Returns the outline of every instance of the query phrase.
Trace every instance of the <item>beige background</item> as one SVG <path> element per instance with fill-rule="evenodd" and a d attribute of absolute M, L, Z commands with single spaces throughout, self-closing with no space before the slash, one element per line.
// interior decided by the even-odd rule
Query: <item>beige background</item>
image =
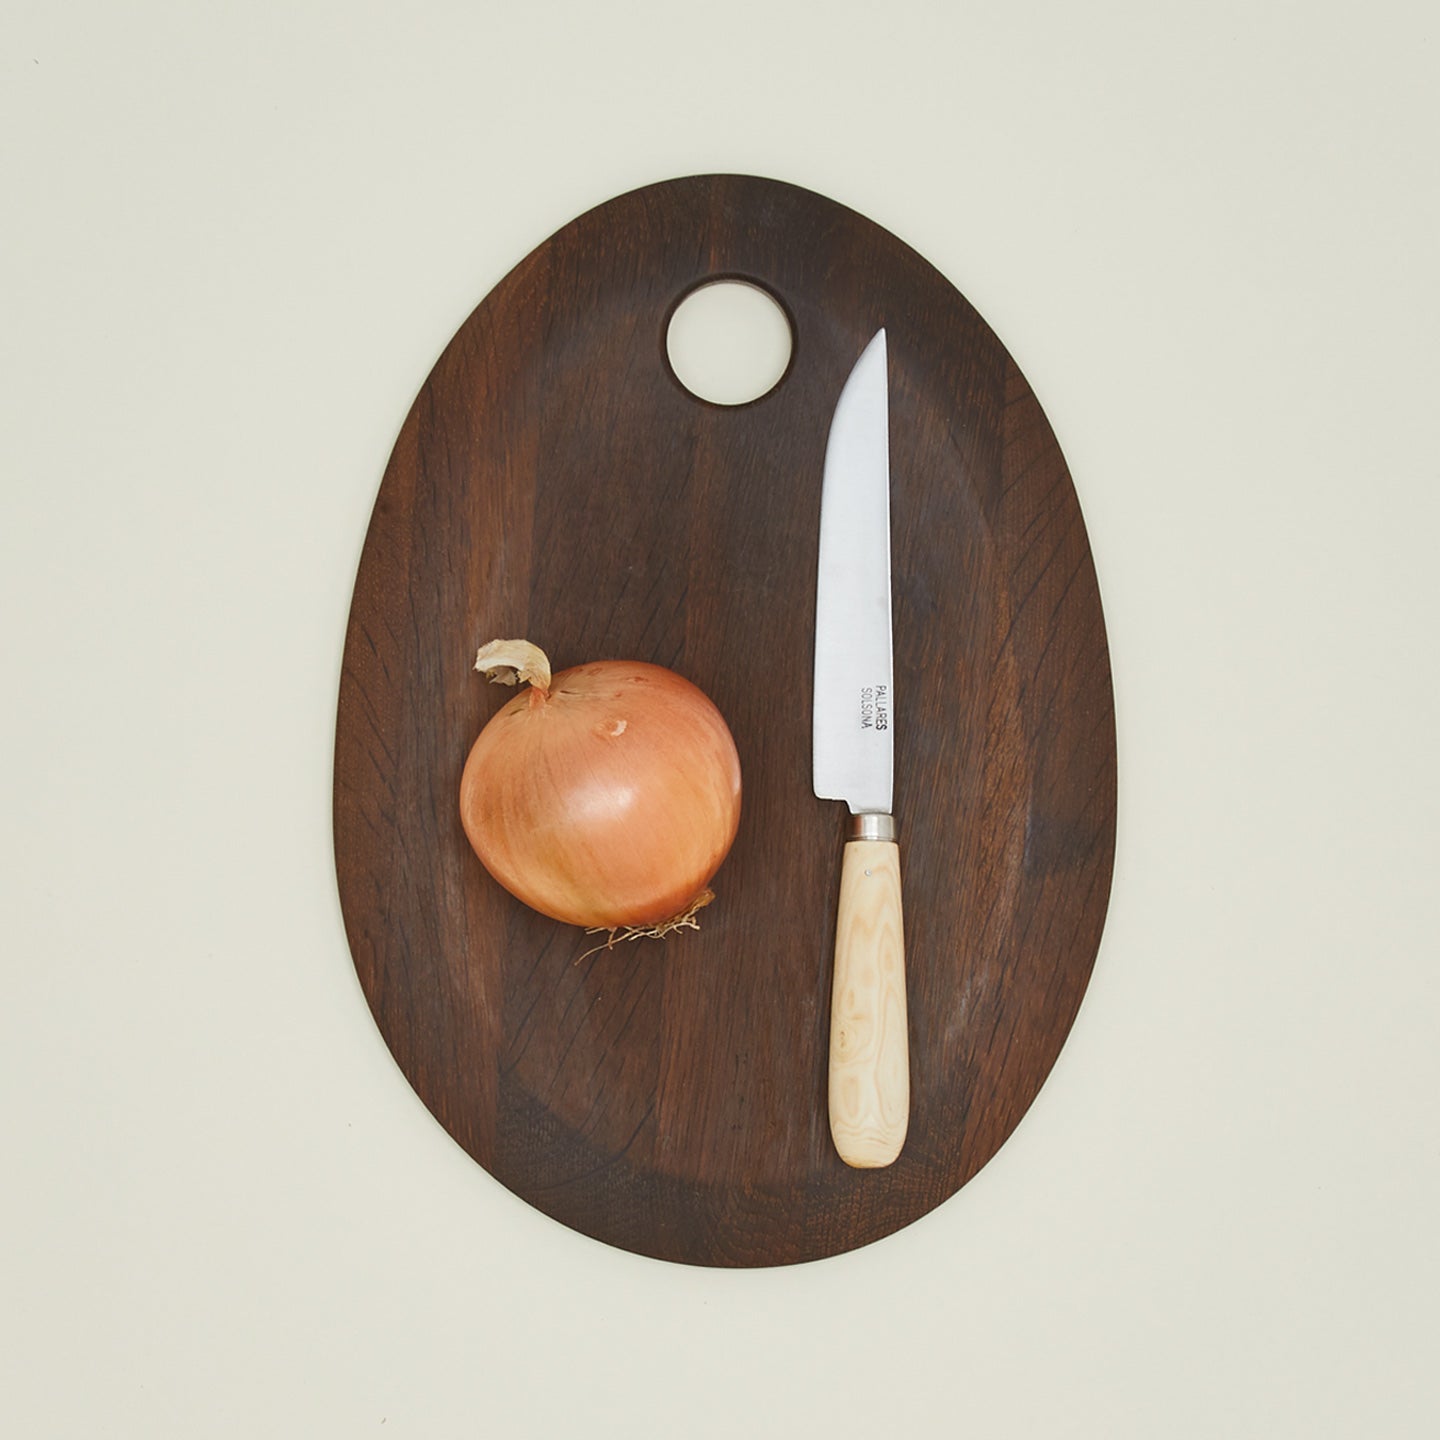
<path fill-rule="evenodd" d="M 2 3 L 0 59 L 0 738 L 0 1080 L 0 1418 L 15 1437 L 786 1436 L 847 1433 L 1005 1437 L 1430 1436 L 1440 1432 L 1440 981 L 1436 980 L 1437 680 L 1437 26 L 1430 6 L 1401 4 L 728 4 L 72 4 Z M 370 1023 L 341 932 L 329 837 L 330 760 L 341 635 L 368 512 L 401 417 L 448 335 L 508 268 L 574 214 L 636 184 L 720 168 L 801 182 L 865 212 L 923 252 L 982 310 L 1034 384 L 1072 465 L 1098 561 L 1116 673 L 1122 792 L 1113 908 L 1092 987 L 1058 1068 L 1019 1131 L 978 1179 L 918 1225 L 854 1255 L 791 1270 L 716 1274 L 632 1258 L 566 1231 L 513 1198 L 466 1158 L 415 1100 Z"/>

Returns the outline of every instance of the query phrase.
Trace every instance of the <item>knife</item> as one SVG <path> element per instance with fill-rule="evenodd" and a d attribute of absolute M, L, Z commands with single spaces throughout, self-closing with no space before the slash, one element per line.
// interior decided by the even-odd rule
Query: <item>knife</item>
<path fill-rule="evenodd" d="M 845 1164 L 864 1169 L 893 1163 L 904 1143 L 909 1116 L 909 1059 L 900 865 L 893 805 L 894 710 L 891 619 L 887 348 L 883 327 L 868 343 L 845 382 L 832 418 L 825 456 L 821 504 L 814 670 L 812 751 L 814 792 L 818 798 L 846 801 L 851 815 L 842 861 L 835 943 L 829 1041 L 828 1104 L 832 1139 Z"/>

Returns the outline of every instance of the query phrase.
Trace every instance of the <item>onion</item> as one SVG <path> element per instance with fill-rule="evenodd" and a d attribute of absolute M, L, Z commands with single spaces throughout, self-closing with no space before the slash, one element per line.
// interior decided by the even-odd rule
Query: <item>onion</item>
<path fill-rule="evenodd" d="M 480 650 L 475 668 L 502 683 L 528 682 L 529 688 L 506 703 L 486 724 L 469 753 L 460 784 L 460 814 L 468 840 L 489 873 L 516 898 L 547 916 L 595 931 L 627 931 L 626 938 L 694 927 L 694 913 L 713 897 L 707 886 L 731 848 L 738 827 L 742 781 L 735 743 L 716 705 L 691 682 L 661 666 L 633 661 L 600 661 L 565 670 L 552 678 L 545 653 L 527 642 L 496 640 Z"/>

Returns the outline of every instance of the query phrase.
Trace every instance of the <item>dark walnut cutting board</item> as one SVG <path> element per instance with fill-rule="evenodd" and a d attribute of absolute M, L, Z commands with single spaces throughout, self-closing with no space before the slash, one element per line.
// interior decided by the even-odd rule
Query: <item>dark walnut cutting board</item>
<path fill-rule="evenodd" d="M 334 818 L 339 890 L 356 969 L 380 1029 L 404 1074 L 441 1124 L 490 1174 L 540 1210 L 586 1235 L 657 1258 L 714 1266 L 776 1265 L 824 1257 L 885 1237 L 949 1198 L 992 1157 L 1036 1097 L 1076 1015 L 1099 944 L 1113 864 L 1116 761 L 1111 679 L 1098 588 L 1076 494 L 1055 437 L 1023 376 L 983 319 L 937 271 L 888 232 L 840 204 L 787 184 L 744 176 L 696 176 L 637 190 L 584 214 L 522 260 L 463 324 L 419 392 L 383 477 L 358 572 L 339 692 Z M 638 658 L 674 668 L 706 690 L 729 720 L 743 763 L 743 819 L 700 930 L 580 957 L 593 940 L 526 909 L 492 882 L 468 848 L 457 813 L 458 780 L 472 739 L 508 695 L 472 672 L 476 647 L 495 636 L 523 636 L 546 648 L 556 668 L 602 658 Z M 912 1104 L 908 1143 L 889 1169 L 849 1170 L 832 1149 L 826 1114 L 828 996 L 844 816 L 810 791 L 810 683 L 820 487 L 828 422 L 849 367 L 882 324 L 890 350 L 897 812 L 905 883 Z M 754 281 L 780 301 L 794 329 L 791 367 L 769 395 L 733 409 L 696 400 L 668 369 L 665 340 L 670 314 L 696 285 L 725 276 Z"/>

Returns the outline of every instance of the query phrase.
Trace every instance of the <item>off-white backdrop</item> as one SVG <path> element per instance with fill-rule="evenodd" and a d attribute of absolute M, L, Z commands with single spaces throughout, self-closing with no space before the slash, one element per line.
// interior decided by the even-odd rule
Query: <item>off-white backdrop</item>
<path fill-rule="evenodd" d="M 0 56 L 0 895 L 1 1413 L 6 1434 L 33 1437 L 736 1436 L 1422 1437 L 1440 1433 L 1440 1239 L 1437 671 L 1437 23 L 1422 3 L 1204 4 L 664 4 L 3 3 Z M 346 609 L 371 501 L 408 403 L 452 330 L 511 265 L 578 212 L 636 184 L 723 168 L 796 181 L 863 211 L 924 253 L 978 306 L 1028 374 L 1071 462 L 1099 567 L 1116 675 L 1121 775 L 1119 849 L 1110 921 L 1080 1020 L 1037 1105 L 984 1173 L 920 1224 L 855 1254 L 789 1270 L 724 1274 L 640 1260 L 563 1230 L 504 1191 L 452 1144 L 411 1093 L 374 1030 L 348 958 L 333 881 L 329 805 L 334 706 Z"/>

